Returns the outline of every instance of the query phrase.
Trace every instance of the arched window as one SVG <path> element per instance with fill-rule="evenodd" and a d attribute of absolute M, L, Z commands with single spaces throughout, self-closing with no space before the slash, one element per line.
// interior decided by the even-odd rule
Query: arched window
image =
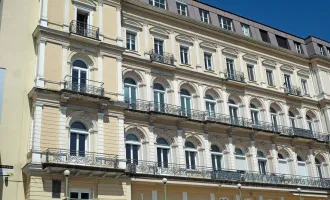
<path fill-rule="evenodd" d="M 236 147 L 235 150 L 235 160 L 236 168 L 237 170 L 246 171 L 247 167 L 246 158 L 245 154 L 242 149 Z"/>
<path fill-rule="evenodd" d="M 82 92 L 86 92 L 87 83 L 88 75 L 88 66 L 81 60 L 75 60 L 72 64 L 72 90 Z"/>
<path fill-rule="evenodd" d="M 221 149 L 216 145 L 211 145 L 211 153 L 212 165 L 214 170 L 220 170 L 224 167 L 223 164 L 223 155 Z"/>
<path fill-rule="evenodd" d="M 278 114 L 274 108 L 272 107 L 270 107 L 271 122 L 272 122 L 273 129 L 274 131 L 278 131 L 279 129 L 278 124 L 279 126 L 278 119 Z"/>
<path fill-rule="evenodd" d="M 302 176 L 303 177 L 309 176 L 308 175 L 308 174 L 305 160 L 300 156 L 298 154 L 297 158 L 298 166 L 298 175 Z"/>
<path fill-rule="evenodd" d="M 306 115 L 306 120 L 308 128 L 310 131 L 314 131 L 314 127 L 313 120 L 309 115 Z"/>
<path fill-rule="evenodd" d="M 170 147 L 169 143 L 163 138 L 158 138 L 156 142 L 157 142 L 157 153 L 158 167 L 161 167 L 168 168 L 169 159 Z"/>
<path fill-rule="evenodd" d="M 88 149 L 88 130 L 84 124 L 80 122 L 75 122 L 71 124 L 70 129 L 70 155 L 73 156 L 79 156 L 84 157 L 86 152 Z"/>
<path fill-rule="evenodd" d="M 185 150 L 186 164 L 186 168 L 189 169 L 196 169 L 197 154 L 197 150 L 195 146 L 192 142 L 188 141 L 186 141 L 185 144 Z"/>
<path fill-rule="evenodd" d="M 296 117 L 294 113 L 290 111 L 288 112 L 289 116 L 290 124 L 292 128 L 296 128 L 297 126 L 296 121 Z"/>
<path fill-rule="evenodd" d="M 250 110 L 251 114 L 252 124 L 257 125 L 259 125 L 259 108 L 255 106 L 255 105 L 251 103 L 250 106 Z"/>
<path fill-rule="evenodd" d="M 258 166 L 260 175 L 261 174 L 266 174 L 267 170 L 267 159 L 265 155 L 262 151 L 258 150 L 257 152 Z"/>
<path fill-rule="evenodd" d="M 138 164 L 139 156 L 140 141 L 139 140 L 137 136 L 133 134 L 127 134 L 126 137 L 126 156 L 127 164 L 130 163 Z"/>
<path fill-rule="evenodd" d="M 214 119 L 215 115 L 215 112 L 216 102 L 212 96 L 207 94 L 206 96 L 205 94 L 205 102 L 207 114 L 208 117 L 213 117 Z"/>
<path fill-rule="evenodd" d="M 153 87 L 154 93 L 154 101 L 155 111 L 157 111 L 164 112 L 165 110 L 165 89 L 162 85 L 158 83 L 154 83 Z"/>
<path fill-rule="evenodd" d="M 183 116 L 190 116 L 191 114 L 191 95 L 189 91 L 185 89 L 181 89 L 180 91 L 181 103 L 181 111 Z"/>
<path fill-rule="evenodd" d="M 286 157 L 285 157 L 280 153 L 278 153 L 278 158 L 279 172 L 283 174 L 289 174 L 288 165 Z"/>
<path fill-rule="evenodd" d="M 229 108 L 230 122 L 232 124 L 238 124 L 238 105 L 234 100 L 230 99 L 229 98 L 228 103 Z"/>
<path fill-rule="evenodd" d="M 317 158 L 315 158 L 315 162 L 317 173 L 319 178 L 324 178 L 324 170 L 322 166 L 322 162 L 319 162 L 321 161 Z"/>
<path fill-rule="evenodd" d="M 137 85 L 135 80 L 131 78 L 125 78 L 124 81 L 124 92 L 125 102 L 128 103 L 135 103 L 137 98 L 136 99 L 137 95 Z"/>

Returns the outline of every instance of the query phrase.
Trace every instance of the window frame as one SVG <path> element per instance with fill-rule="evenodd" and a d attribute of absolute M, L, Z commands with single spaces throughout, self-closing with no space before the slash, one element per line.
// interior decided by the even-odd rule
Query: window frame
<path fill-rule="evenodd" d="M 279 47 L 290 50 L 290 45 L 289 47 L 288 39 L 284 37 L 277 35 L 275 35 L 276 40 Z"/>
<path fill-rule="evenodd" d="M 254 108 L 250 106 L 250 111 L 252 123 L 254 125 L 259 125 L 260 123 L 260 109 L 258 107 Z"/>
<path fill-rule="evenodd" d="M 160 158 L 161 162 L 162 168 L 166 168 L 164 165 L 165 165 L 164 158 L 164 153 L 163 149 L 166 149 L 167 150 L 167 169 L 169 165 L 170 162 L 171 164 L 171 147 L 169 143 L 168 144 L 168 146 L 163 145 L 159 145 L 158 142 L 156 145 L 157 153 L 156 151 L 157 155 L 157 164 L 158 162 L 157 166 L 159 167 L 158 156 L 158 149 L 162 149 L 161 152 L 161 160 Z M 166 139 L 162 137 L 159 137 L 167 141 L 168 142 Z M 156 143 L 158 138 L 157 137 L 156 141 Z"/>
<path fill-rule="evenodd" d="M 246 152 L 242 150 L 243 149 L 239 147 L 235 147 L 234 152 L 235 150 L 235 167 L 237 171 L 243 171 L 242 170 L 244 171 L 248 171 L 248 165 L 247 161 Z M 244 158 L 244 160 L 245 164 L 244 169 L 240 169 L 238 170 L 237 166 L 236 165 L 236 159 L 238 158 Z M 236 152 L 236 148 L 240 149 L 243 153 L 245 155 L 237 155 Z"/>
<path fill-rule="evenodd" d="M 132 163 L 136 163 L 137 161 L 137 163 L 142 160 L 143 160 L 143 156 L 142 147 L 141 141 L 128 141 L 127 142 L 126 137 L 131 134 L 135 136 L 139 139 L 139 137 L 135 134 L 130 132 L 125 135 L 125 152 L 127 151 L 126 148 L 127 144 L 128 145 L 130 146 L 130 150 L 131 156 L 129 160 L 133 162 L 129 162 Z M 137 146 L 137 150 L 138 160 L 136 161 L 134 160 L 133 145 Z M 128 162 L 127 158 L 127 154 L 126 157 L 126 162 Z"/>
<path fill-rule="evenodd" d="M 302 93 L 303 91 L 304 95 L 309 95 L 309 93 L 308 80 L 303 78 L 301 80 Z"/>
<path fill-rule="evenodd" d="M 258 154 L 257 152 L 256 158 L 257 156 L 258 166 L 259 174 L 261 174 L 260 171 L 259 165 L 259 161 L 266 163 L 265 164 L 265 174 L 267 174 L 269 170 L 268 161 L 267 157 L 262 157 L 258 156 Z M 258 150 L 256 151 L 258 152 L 259 151 L 263 153 L 265 155 L 262 151 Z"/>
<path fill-rule="evenodd" d="M 219 15 L 219 20 L 220 26 L 221 28 L 229 31 L 234 31 L 233 23 L 232 19 L 226 17 L 220 16 Z M 229 21 L 229 25 L 228 23 Z"/>
<path fill-rule="evenodd" d="M 186 163 L 186 169 L 188 170 L 196 170 L 198 166 L 198 152 L 195 144 L 192 142 L 190 143 L 194 144 L 195 148 L 186 147 L 186 142 L 191 142 L 189 141 L 185 141 L 184 148 L 185 146 L 184 150 L 185 154 L 185 160 L 187 161 L 186 154 L 187 156 L 186 152 L 193 153 L 194 153 L 194 158 L 195 164 L 194 169 L 191 167 L 193 166 L 191 162 L 191 158 L 190 153 L 188 159 L 189 164 L 189 168 L 187 168 L 187 162 Z"/>
<path fill-rule="evenodd" d="M 210 24 L 210 16 L 209 12 L 203 9 L 199 9 L 200 17 L 200 18 L 202 22 Z M 203 15 L 207 14 L 206 15 L 206 16 Z M 207 21 L 205 21 L 206 18 Z"/>
<path fill-rule="evenodd" d="M 157 4 L 161 5 L 160 1 L 162 0 L 149 0 L 149 6 L 150 5 L 155 6 L 155 7 L 163 9 L 167 9 L 167 5 L 165 4 L 167 4 L 166 0 L 164 0 L 164 8 L 160 7 L 161 6 L 156 6 L 156 1 L 159 1 L 159 3 Z M 150 3 L 151 1 L 152 3 L 151 5 Z"/>
<path fill-rule="evenodd" d="M 260 29 L 259 30 L 259 31 L 262 41 L 267 43 L 271 43 L 270 40 L 268 32 L 264 30 Z M 263 37 L 267 37 L 267 39 L 265 38 Z M 263 35 L 264 34 L 266 35 Z M 264 40 L 265 39 L 267 40 Z"/>
<path fill-rule="evenodd" d="M 274 72 L 273 71 L 275 70 L 267 69 L 266 68 L 266 72 L 267 82 L 268 86 L 273 87 L 275 86 L 274 76 Z M 267 72 L 270 72 L 271 76 L 269 77 L 271 78 L 270 80 L 268 75 L 269 73 Z M 273 84 L 270 84 L 271 83 Z"/>
<path fill-rule="evenodd" d="M 294 42 L 294 45 L 297 53 L 300 54 L 304 54 L 302 47 L 302 44 L 297 42 Z"/>
<path fill-rule="evenodd" d="M 241 24 L 243 35 L 244 35 L 248 37 L 251 37 L 251 34 L 249 25 L 242 23 Z M 247 34 L 246 32 L 247 30 Z"/>
<path fill-rule="evenodd" d="M 139 99 L 138 96 L 138 91 L 139 93 L 138 88 L 139 88 L 136 80 L 135 80 L 131 77 L 124 77 L 123 81 L 124 89 L 125 91 L 125 86 L 128 86 L 129 88 L 129 96 L 130 94 L 129 99 L 129 103 L 131 103 L 132 98 L 131 93 L 132 95 L 132 89 L 130 88 L 134 87 L 135 89 L 135 97 L 136 97 L 135 101 L 137 101 Z M 129 78 L 135 81 L 136 85 L 131 84 L 129 83 L 125 83 L 125 79 L 128 78 Z M 124 95 L 124 100 L 125 98 L 125 93 Z"/>
<path fill-rule="evenodd" d="M 208 51 L 203 50 L 205 51 L 203 51 L 204 61 L 204 69 L 207 71 L 214 71 L 213 58 L 213 53 Z M 204 55 L 210 56 L 209 62 L 206 62 L 206 56 Z M 208 69 L 209 66 L 206 65 L 206 63 L 210 64 L 210 69 L 209 67 Z"/>
<path fill-rule="evenodd" d="M 124 31 L 127 33 L 125 34 L 126 40 L 126 49 L 130 51 L 134 51 L 137 52 L 138 50 L 138 44 L 137 46 L 138 42 L 137 40 L 138 34 L 139 33 L 129 30 Z M 127 36 L 128 34 L 136 36 L 134 38 L 135 44 L 135 48 L 133 49 L 131 49 L 132 44 L 131 42 L 131 38 L 130 41 L 130 48 L 127 48 L 127 40 L 128 40 Z"/>
<path fill-rule="evenodd" d="M 70 197 L 72 192 L 77 192 L 78 194 L 78 199 L 81 199 L 81 193 L 89 193 L 89 198 L 90 196 L 89 200 L 90 199 L 94 198 L 92 196 L 92 191 L 88 189 L 80 189 L 72 188 L 71 190 L 71 187 L 69 191 L 69 195 Z M 71 196 L 70 199 L 72 199 Z"/>
<path fill-rule="evenodd" d="M 191 65 L 190 51 L 191 47 L 192 46 L 185 45 L 180 43 L 179 45 L 180 55 L 180 64 L 183 65 Z M 181 48 L 186 49 L 187 51 L 187 63 L 182 63 L 181 54 Z"/>
<path fill-rule="evenodd" d="M 256 82 L 255 67 L 255 65 L 250 63 L 246 63 L 248 76 L 249 81 Z M 251 69 L 252 67 L 252 74 L 251 74 L 253 79 L 251 81 L 250 78 L 249 67 Z"/>
<path fill-rule="evenodd" d="M 320 50 L 320 55 L 325 56 L 324 52 L 324 48 L 323 45 L 319 44 L 318 43 L 319 52 Z"/>
<path fill-rule="evenodd" d="M 209 118 L 211 113 L 208 109 L 207 103 L 209 104 L 209 108 L 210 108 L 210 104 L 214 104 L 214 112 L 212 117 L 216 117 L 215 116 L 217 112 L 217 102 L 212 96 L 213 100 L 204 98 L 205 100 L 205 104 L 206 112 L 207 112 L 209 116 Z M 208 95 L 210 94 L 207 94 L 204 96 Z"/>
<path fill-rule="evenodd" d="M 78 120 L 76 120 L 70 124 L 69 139 L 69 146 L 70 156 L 74 156 L 83 157 L 87 156 L 85 154 L 90 151 L 90 135 L 88 129 L 88 128 L 85 123 L 82 122 Z M 84 141 L 85 149 L 84 156 L 81 156 L 80 154 L 79 147 L 79 135 L 84 135 L 85 137 L 85 143 Z M 76 155 L 71 155 L 71 135 L 72 133 L 77 134 L 76 141 L 76 151 L 75 149 Z M 71 128 L 72 124 L 76 122 L 81 123 L 85 126 L 86 130 L 80 130 Z"/>
<path fill-rule="evenodd" d="M 219 156 L 220 156 L 220 169 L 219 169 L 219 166 L 216 166 L 216 169 L 215 168 L 215 166 L 211 165 L 213 166 L 211 167 L 216 170 L 221 170 L 221 169 L 225 169 L 225 165 L 224 161 L 223 152 L 221 150 L 223 150 L 216 145 L 214 144 L 212 145 L 211 146 L 211 151 L 210 149 L 211 157 L 211 161 L 213 164 L 213 159 L 212 155 Z M 212 146 L 214 145 L 216 146 L 220 149 L 220 152 L 218 152 L 212 151 Z M 215 163 L 217 164 L 216 161 Z"/>
<path fill-rule="evenodd" d="M 182 2 L 177 0 L 176 3 L 178 15 L 179 14 L 183 16 L 188 16 L 188 7 L 186 3 Z M 182 9 L 181 10 L 182 6 L 184 6 L 185 10 L 184 9 L 185 14 L 182 13 L 183 10 Z"/>
<path fill-rule="evenodd" d="M 157 49 L 158 52 L 157 55 L 164 56 L 166 43 L 165 44 L 166 40 L 164 38 L 158 37 L 153 37 L 153 47 L 156 54 L 155 43 L 156 45 L 156 40 L 159 41 L 163 42 L 162 43 L 162 52 L 163 54 L 158 53 L 160 52 L 159 50 L 161 49 Z"/>

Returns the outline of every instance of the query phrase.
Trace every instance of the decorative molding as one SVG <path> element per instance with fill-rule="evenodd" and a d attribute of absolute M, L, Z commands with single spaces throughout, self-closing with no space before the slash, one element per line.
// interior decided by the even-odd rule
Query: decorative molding
<path fill-rule="evenodd" d="M 238 50 L 236 50 L 232 48 L 224 47 L 226 48 L 222 49 L 222 53 L 225 54 L 236 57 L 238 57 L 238 53 L 239 54 Z"/>

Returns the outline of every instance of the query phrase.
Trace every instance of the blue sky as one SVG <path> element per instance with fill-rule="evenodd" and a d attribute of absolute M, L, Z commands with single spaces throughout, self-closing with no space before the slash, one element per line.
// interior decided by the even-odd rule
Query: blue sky
<path fill-rule="evenodd" d="M 330 0 L 200 0 L 203 2 L 253 20 L 298 36 L 304 38 L 310 35 L 312 35 L 330 42 Z"/>

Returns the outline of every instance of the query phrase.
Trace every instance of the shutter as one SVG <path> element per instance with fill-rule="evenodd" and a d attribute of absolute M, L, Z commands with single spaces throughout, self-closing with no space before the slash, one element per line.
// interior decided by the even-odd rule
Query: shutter
<path fill-rule="evenodd" d="M 246 170 L 246 161 L 245 157 L 237 157 L 236 155 L 236 169 L 239 170 L 244 170 L 242 171 Z"/>
<path fill-rule="evenodd" d="M 298 174 L 301 176 L 307 176 L 307 171 L 305 163 L 298 163 Z"/>
<path fill-rule="evenodd" d="M 288 170 L 287 163 L 286 161 L 280 161 L 279 159 L 279 172 L 283 174 L 288 174 Z"/>

